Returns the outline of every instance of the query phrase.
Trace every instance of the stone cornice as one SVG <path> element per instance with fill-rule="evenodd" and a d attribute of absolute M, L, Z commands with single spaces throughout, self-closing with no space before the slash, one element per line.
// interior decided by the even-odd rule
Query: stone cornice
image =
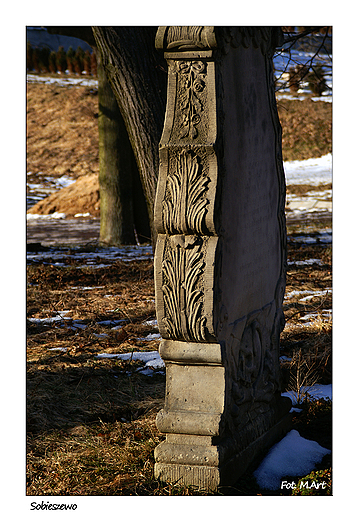
<path fill-rule="evenodd" d="M 283 34 L 280 26 L 161 26 L 158 30 L 156 40 L 156 48 L 166 52 L 195 51 L 193 50 L 208 51 L 219 48 L 226 53 L 230 47 L 236 48 L 241 46 L 245 48 L 251 47 L 260 49 L 263 54 L 271 53 L 277 47 L 281 46 L 283 42 Z"/>

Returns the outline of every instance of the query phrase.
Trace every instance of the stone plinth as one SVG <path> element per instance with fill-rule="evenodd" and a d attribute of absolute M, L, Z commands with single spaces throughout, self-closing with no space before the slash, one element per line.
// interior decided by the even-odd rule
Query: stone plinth
<path fill-rule="evenodd" d="M 282 302 L 284 297 L 286 264 L 285 185 L 281 151 L 281 131 L 276 108 L 271 57 L 279 35 L 278 28 L 250 27 L 159 27 L 156 45 L 165 52 L 168 65 L 168 92 L 166 116 L 160 147 L 160 168 L 155 211 L 155 221 L 158 237 L 155 255 L 155 285 L 158 323 L 162 339 L 160 353 L 167 367 L 165 407 L 157 416 L 157 426 L 167 437 L 155 450 L 155 477 L 163 480 L 197 486 L 202 489 L 216 489 L 221 485 L 232 484 L 263 451 L 282 436 L 290 427 L 289 414 L 290 400 L 280 396 L 279 337 L 284 325 Z"/>

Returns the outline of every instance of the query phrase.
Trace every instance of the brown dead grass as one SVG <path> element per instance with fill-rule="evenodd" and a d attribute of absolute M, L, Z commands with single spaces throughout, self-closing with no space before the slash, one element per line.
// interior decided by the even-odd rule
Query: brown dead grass
<path fill-rule="evenodd" d="M 27 83 L 27 171 L 35 174 L 40 172 L 55 177 L 65 175 L 75 179 L 80 176 L 99 172 L 99 160 L 98 149 L 99 145 L 98 130 L 98 100 L 97 91 L 88 87 L 63 87 L 54 85 Z"/>
<path fill-rule="evenodd" d="M 28 317 L 42 318 L 55 315 L 60 311 L 69 310 L 68 317 L 86 324 L 86 329 L 71 330 L 71 321 L 66 324 L 40 325 L 28 322 L 27 371 L 27 427 L 28 431 L 27 462 L 28 495 L 184 495 L 203 494 L 189 488 L 159 483 L 153 477 L 154 447 L 165 438 L 156 428 L 155 417 L 164 402 L 165 376 L 158 374 L 148 378 L 135 371 L 143 363 L 113 359 L 97 359 L 96 355 L 103 352 L 119 353 L 141 350 L 158 350 L 158 340 L 147 342 L 138 339 L 158 330 L 144 322 L 155 318 L 153 268 L 152 260 L 137 262 L 117 262 L 109 267 L 96 269 L 79 267 L 74 261 L 67 267 L 53 267 L 49 265 L 28 265 Z M 315 363 L 319 362 L 318 382 L 331 383 L 331 324 L 321 317 L 311 328 L 301 327 L 301 315 L 331 307 L 331 294 L 300 303 L 296 297 L 289 300 L 284 309 L 288 326 L 282 335 L 282 354 L 291 357 L 299 349 Z M 323 260 L 323 266 L 288 267 L 287 291 L 308 289 L 319 290 L 331 286 L 331 249 L 323 246 L 303 246 L 289 241 L 289 260 L 301 260 L 314 257 Z M 96 322 L 116 319 L 127 319 L 117 332 Z M 246 494 L 248 478 L 236 488 L 219 492 L 225 494 Z M 291 367 L 285 363 L 282 371 L 287 386 Z M 93 286 L 92 290 L 71 289 L 75 287 Z M 58 347 L 67 348 L 66 352 L 49 350 Z M 107 333 L 105 338 L 96 338 L 98 333 Z"/>
<path fill-rule="evenodd" d="M 332 152 L 332 103 L 317 101 L 313 101 L 309 98 L 302 100 L 293 100 L 281 99 L 278 103 L 278 108 L 279 116 L 283 131 L 282 135 L 283 157 L 283 161 L 302 160 L 314 157 L 319 157 L 328 153 Z"/>

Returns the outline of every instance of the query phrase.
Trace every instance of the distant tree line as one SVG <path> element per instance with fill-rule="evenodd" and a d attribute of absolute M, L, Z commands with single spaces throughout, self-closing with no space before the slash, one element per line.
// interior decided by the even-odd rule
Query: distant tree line
<path fill-rule="evenodd" d="M 34 71 L 38 73 L 67 73 L 80 75 L 84 73 L 87 75 L 97 76 L 97 60 L 95 50 L 91 52 L 88 50 L 84 51 L 79 45 L 75 52 L 71 46 L 65 53 L 63 46 L 60 46 L 57 51 L 52 51 L 48 48 L 44 47 L 33 47 L 28 41 L 27 45 L 26 62 L 26 67 L 29 72 Z"/>

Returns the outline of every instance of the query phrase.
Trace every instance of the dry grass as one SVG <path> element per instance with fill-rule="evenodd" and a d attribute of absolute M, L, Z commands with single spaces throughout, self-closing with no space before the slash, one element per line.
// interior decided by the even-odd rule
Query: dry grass
<path fill-rule="evenodd" d="M 80 268 L 77 261 L 67 258 L 65 267 L 56 267 L 50 259 L 47 265 L 29 265 L 27 269 L 27 318 L 46 318 L 68 310 L 66 317 L 81 321 L 86 328 L 73 330 L 70 320 L 63 324 L 41 325 L 28 322 L 27 341 L 27 494 L 36 496 L 53 495 L 192 495 L 200 493 L 182 486 L 161 484 L 153 479 L 153 449 L 163 438 L 156 428 L 154 417 L 163 404 L 165 388 L 165 376 L 158 374 L 148 378 L 135 371 L 140 362 L 121 361 L 117 359 L 96 359 L 96 354 L 106 352 L 117 353 L 141 350 L 158 350 L 158 341 L 147 342 L 137 339 L 158 330 L 144 323 L 155 318 L 153 268 L 152 261 L 132 262 L 117 262 L 105 268 Z M 28 84 L 28 171 L 35 172 L 28 178 L 38 179 L 49 172 L 54 176 L 66 174 L 75 178 L 86 173 L 98 171 L 97 98 L 94 92 L 84 87 L 74 89 L 52 86 Z M 281 354 L 292 358 L 297 350 L 312 360 L 325 360 L 319 364 L 318 382 L 331 383 L 331 323 L 323 317 L 322 310 L 331 308 L 331 294 L 327 293 L 302 303 L 298 297 L 287 300 L 284 308 L 287 326 L 282 335 Z M 331 150 L 330 137 L 319 127 L 322 120 L 330 129 L 331 107 L 328 103 L 290 102 L 283 100 L 279 107 L 285 139 L 284 159 L 303 159 L 310 153 L 321 155 Z M 323 246 L 305 246 L 289 242 L 289 260 L 319 258 L 324 262 L 322 266 L 288 267 L 287 290 L 322 290 L 331 286 L 331 249 Z M 319 441 L 324 431 L 331 431 L 331 422 L 327 413 L 323 422 L 311 418 L 311 411 L 301 413 L 295 427 L 308 438 L 310 425 L 314 424 L 314 438 Z M 251 474 L 247 476 L 224 494 L 260 494 Z M 126 319 L 121 329 L 115 332 L 97 321 Z M 308 122 L 315 122 L 317 130 L 313 132 L 317 145 L 304 145 L 311 130 Z M 317 313 L 312 325 L 307 328 L 301 318 L 311 312 Z M 292 366 L 285 364 L 283 368 L 287 387 Z M 90 291 L 77 288 L 86 286 L 96 287 Z M 108 334 L 101 338 L 95 334 Z M 52 350 L 60 347 L 66 351 Z M 297 108 L 302 115 L 298 119 Z"/>
<path fill-rule="evenodd" d="M 301 160 L 324 155 L 332 151 L 332 103 L 322 102 L 315 102 L 308 98 L 301 101 L 282 99 L 278 102 L 278 110 L 283 132 L 282 138 L 283 150 L 283 157 L 284 161 Z"/>
<path fill-rule="evenodd" d="M 99 145 L 98 128 L 98 100 L 97 91 L 87 87 L 70 88 L 43 84 L 27 83 L 27 171 L 35 173 L 43 172 L 52 176 L 70 175 L 76 178 L 81 175 L 91 173 L 99 173 L 99 160 L 98 149 Z"/>
<path fill-rule="evenodd" d="M 153 271 L 152 261 L 122 262 L 96 269 L 81 267 L 72 259 L 65 268 L 50 265 L 28 265 L 28 318 L 47 318 L 67 309 L 66 317 L 81 321 L 86 328 L 73 330 L 71 321 L 47 325 L 28 322 L 27 427 L 28 431 L 27 460 L 28 495 L 184 495 L 201 494 L 192 489 L 159 483 L 153 478 L 154 448 L 165 437 L 158 432 L 155 423 L 156 412 L 163 406 L 165 387 L 165 376 L 158 374 L 148 377 L 135 371 L 143 363 L 113 359 L 97 359 L 95 355 L 104 352 L 118 353 L 142 350 L 158 350 L 158 341 L 145 342 L 139 339 L 158 330 L 146 322 L 155 319 Z M 315 376 L 320 383 L 331 383 L 331 323 L 319 312 L 331 306 L 331 293 L 302 302 L 296 297 L 286 300 L 285 311 L 287 326 L 282 335 L 282 354 L 294 358 L 297 351 L 317 369 Z M 287 292 L 294 290 L 319 290 L 331 286 L 331 250 L 323 246 L 301 246 L 290 242 L 289 260 L 300 260 L 314 257 L 323 261 L 323 265 L 290 266 L 287 279 Z M 126 319 L 121 329 L 112 330 L 98 321 Z M 284 363 L 283 370 L 287 387 L 294 370 L 294 363 Z M 310 327 L 303 326 L 302 315 L 317 312 Z M 234 489 L 235 494 L 246 494 L 247 480 Z M 66 352 L 49 349 L 64 347 Z M 80 289 L 87 286 L 95 287 L 91 290 Z M 95 336 L 102 333 L 108 334 L 102 338 Z"/>

